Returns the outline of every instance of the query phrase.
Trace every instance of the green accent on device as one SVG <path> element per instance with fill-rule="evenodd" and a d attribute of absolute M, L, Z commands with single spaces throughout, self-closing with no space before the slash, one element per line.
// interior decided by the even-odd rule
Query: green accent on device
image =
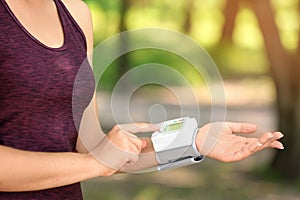
<path fill-rule="evenodd" d="M 164 132 L 178 131 L 179 130 L 182 128 L 183 122 L 177 122 L 179 123 L 171 124 L 166 127 Z"/>

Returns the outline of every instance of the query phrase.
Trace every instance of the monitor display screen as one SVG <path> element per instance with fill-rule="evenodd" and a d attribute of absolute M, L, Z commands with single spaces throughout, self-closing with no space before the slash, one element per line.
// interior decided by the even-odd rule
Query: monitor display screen
<path fill-rule="evenodd" d="M 180 130 L 182 128 L 183 122 L 179 122 L 177 123 L 171 124 L 167 126 L 166 127 L 164 132 L 171 132 Z"/>

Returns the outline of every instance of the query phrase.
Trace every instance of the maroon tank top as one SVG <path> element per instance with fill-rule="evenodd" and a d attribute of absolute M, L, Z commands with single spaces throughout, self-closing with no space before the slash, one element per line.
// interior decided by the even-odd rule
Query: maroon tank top
<path fill-rule="evenodd" d="M 29 151 L 48 152 L 75 152 L 76 142 L 78 134 L 77 130 L 83 111 L 89 103 L 92 97 L 95 85 L 93 73 L 88 63 L 84 62 L 86 58 L 86 41 L 83 33 L 64 5 L 60 0 L 54 0 L 64 32 L 64 44 L 58 48 L 51 48 L 43 44 L 31 35 L 19 22 L 4 0 L 0 0 L 0 95 L 0 103 L 1 107 L 0 118 L 0 145 L 3 145 L 15 148 Z M 70 185 L 46 190 L 27 192 L 0 192 L 0 199 L 21 200 L 31 200 L 35 199 L 42 200 L 67 200 L 77 200 L 82 198 L 80 183 Z M 77 84 L 74 89 L 75 79 Z M 80 77 L 77 76 L 80 69 Z M 74 95 L 77 97 L 74 102 Z"/>

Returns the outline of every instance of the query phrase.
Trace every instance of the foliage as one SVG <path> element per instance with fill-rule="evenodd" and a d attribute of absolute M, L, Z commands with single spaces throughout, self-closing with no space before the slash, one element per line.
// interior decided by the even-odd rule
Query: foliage
<path fill-rule="evenodd" d="M 263 41 L 255 15 L 247 6 L 247 4 L 242 4 L 241 9 L 237 17 L 236 26 L 233 37 L 234 46 L 220 45 L 220 40 L 222 28 L 224 21 L 222 10 L 226 0 L 203 0 L 201 1 L 194 1 L 194 7 L 189 11 L 192 15 L 191 22 L 192 26 L 189 35 L 207 49 L 214 59 L 225 78 L 233 78 L 237 76 L 258 75 L 262 75 L 268 73 L 268 62 L 264 52 Z M 125 17 L 128 29 L 133 29 L 147 27 L 158 27 L 167 28 L 183 32 L 183 25 L 185 17 L 185 11 L 184 7 L 186 1 L 182 0 L 175 1 L 169 0 L 138 0 L 131 0 L 130 9 L 126 12 L 126 16 L 120 16 L 119 12 L 120 8 L 121 0 L 86 0 L 92 12 L 95 37 L 95 45 L 109 37 L 119 32 L 118 28 L 121 17 Z M 297 44 L 297 36 L 299 27 L 299 13 L 296 5 L 299 0 L 288 0 L 284 1 L 276 0 L 272 0 L 273 5 L 276 10 L 276 20 L 281 32 L 281 38 L 285 46 L 289 49 L 295 49 Z M 164 53 L 148 52 L 145 54 L 138 52 L 130 55 L 129 64 L 130 68 L 146 62 L 153 61 L 159 62 L 178 69 L 178 67 L 172 56 L 165 60 Z M 105 74 L 101 83 L 102 87 L 107 89 L 112 88 L 117 78 L 118 63 L 116 61 Z M 191 68 L 183 64 L 182 69 L 185 69 L 185 74 L 192 74 Z M 200 77 L 191 77 L 193 85 Z"/>

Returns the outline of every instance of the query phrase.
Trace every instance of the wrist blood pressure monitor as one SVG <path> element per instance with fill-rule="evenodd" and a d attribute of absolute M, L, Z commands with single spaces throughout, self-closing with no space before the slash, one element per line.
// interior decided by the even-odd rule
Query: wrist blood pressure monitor
<path fill-rule="evenodd" d="M 156 155 L 157 160 L 159 163 L 158 170 L 160 171 L 180 167 L 201 162 L 204 157 L 198 151 L 195 143 L 195 139 L 198 131 L 198 127 L 196 118 L 186 117 L 167 121 L 162 123 L 160 130 L 153 133 L 151 137 Z"/>

